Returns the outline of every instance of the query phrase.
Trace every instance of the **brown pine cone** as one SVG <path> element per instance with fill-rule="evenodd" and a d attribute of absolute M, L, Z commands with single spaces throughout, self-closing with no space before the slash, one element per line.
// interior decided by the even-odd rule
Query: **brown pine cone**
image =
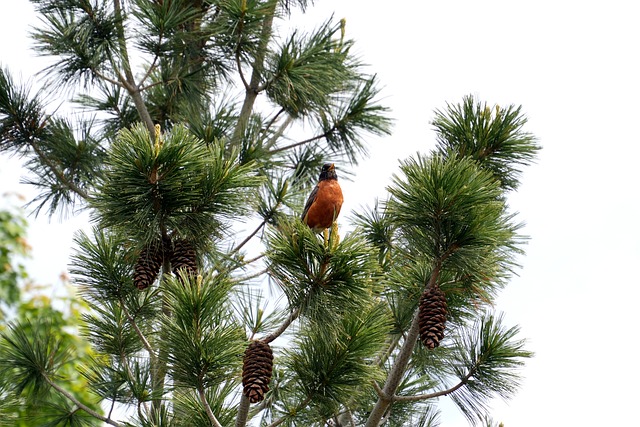
<path fill-rule="evenodd" d="M 419 322 L 420 338 L 425 347 L 429 349 L 433 349 L 438 346 L 444 336 L 444 332 L 447 314 L 447 302 L 444 294 L 437 285 L 426 290 L 422 295 L 420 299 L 419 312 Z"/>
<path fill-rule="evenodd" d="M 258 403 L 264 399 L 264 394 L 269 390 L 268 386 L 272 375 L 273 365 L 273 354 L 269 345 L 262 341 L 252 341 L 245 352 L 243 360 L 243 372 L 242 376 L 243 390 L 244 395 L 249 399 L 250 403 Z"/>

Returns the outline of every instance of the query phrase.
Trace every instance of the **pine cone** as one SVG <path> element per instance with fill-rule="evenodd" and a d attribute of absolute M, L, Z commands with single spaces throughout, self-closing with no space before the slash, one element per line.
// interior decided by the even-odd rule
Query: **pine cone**
<path fill-rule="evenodd" d="M 187 275 L 196 277 L 198 275 L 197 258 L 196 252 L 192 244 L 188 240 L 182 239 L 175 242 L 172 254 L 170 259 L 173 273 L 178 277 L 178 272 L 182 269 L 186 270 Z"/>
<path fill-rule="evenodd" d="M 273 354 L 269 345 L 262 341 L 252 341 L 245 352 L 243 360 L 243 370 L 242 379 L 244 395 L 249 399 L 250 403 L 256 403 L 262 401 L 265 393 L 269 390 L 268 386 L 272 375 L 273 363 Z"/>
<path fill-rule="evenodd" d="M 447 315 L 447 302 L 444 294 L 437 285 L 426 290 L 422 295 L 420 299 L 419 312 L 419 324 L 420 338 L 425 347 L 429 349 L 433 349 L 438 346 L 444 335 L 445 324 Z"/>
<path fill-rule="evenodd" d="M 141 290 L 145 289 L 153 283 L 158 275 L 163 262 L 163 251 L 161 246 L 157 243 L 152 243 L 141 251 L 135 266 L 133 280 L 136 287 Z"/>

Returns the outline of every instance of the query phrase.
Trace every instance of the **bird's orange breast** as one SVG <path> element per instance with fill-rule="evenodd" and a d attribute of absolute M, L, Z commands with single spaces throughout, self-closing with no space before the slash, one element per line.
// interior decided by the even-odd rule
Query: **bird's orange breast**
<path fill-rule="evenodd" d="M 343 202 L 343 195 L 340 186 L 336 180 L 321 181 L 318 185 L 318 192 L 315 199 L 309 209 L 306 216 L 306 222 L 309 227 L 315 230 L 319 230 L 329 228 L 338 216 Z"/>

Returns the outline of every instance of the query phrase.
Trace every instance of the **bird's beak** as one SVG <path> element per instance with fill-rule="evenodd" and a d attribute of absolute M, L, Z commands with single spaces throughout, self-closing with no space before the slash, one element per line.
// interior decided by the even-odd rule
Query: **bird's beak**
<path fill-rule="evenodd" d="M 329 170 L 333 171 L 334 169 L 335 171 L 335 165 L 332 163 L 329 168 Z"/>

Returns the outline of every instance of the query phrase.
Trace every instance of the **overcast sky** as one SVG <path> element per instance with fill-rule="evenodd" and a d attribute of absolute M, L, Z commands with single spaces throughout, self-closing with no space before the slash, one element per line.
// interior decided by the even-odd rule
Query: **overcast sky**
<path fill-rule="evenodd" d="M 356 40 L 356 51 L 379 77 L 386 103 L 392 108 L 396 123 L 392 137 L 371 140 L 371 156 L 357 171 L 355 182 L 342 182 L 345 195 L 343 223 L 351 211 L 383 195 L 392 174 L 398 172 L 398 161 L 418 151 L 427 152 L 434 147 L 433 111 L 470 94 L 492 105 L 521 105 L 529 120 L 526 130 L 536 135 L 543 148 L 537 164 L 525 170 L 520 190 L 509 197 L 511 207 L 526 224 L 523 232 L 530 236 L 521 269 L 499 299 L 496 309 L 505 312 L 507 324 L 519 324 L 536 356 L 526 364 L 523 389 L 510 402 L 495 401 L 493 418 L 507 427 L 637 425 L 640 371 L 637 366 L 639 279 L 635 270 L 640 262 L 638 179 L 640 144 L 637 130 L 640 113 L 640 24 L 636 1 L 423 1 L 319 0 L 302 23 L 322 21 L 333 13 L 337 19 L 346 17 L 348 36 Z M 29 51 L 28 26 L 34 20 L 31 5 L 25 0 L 3 1 L 0 12 L 0 63 L 25 80 L 41 67 Z M 42 217 L 31 226 L 29 238 L 38 270 L 34 274 L 41 282 L 54 283 L 67 264 L 72 231 L 83 224 L 83 219 L 49 223 Z M 0 191 L 29 191 L 19 185 L 13 159 L 0 158 Z M 466 426 L 466 420 L 453 408 L 445 403 L 442 426 Z"/>

